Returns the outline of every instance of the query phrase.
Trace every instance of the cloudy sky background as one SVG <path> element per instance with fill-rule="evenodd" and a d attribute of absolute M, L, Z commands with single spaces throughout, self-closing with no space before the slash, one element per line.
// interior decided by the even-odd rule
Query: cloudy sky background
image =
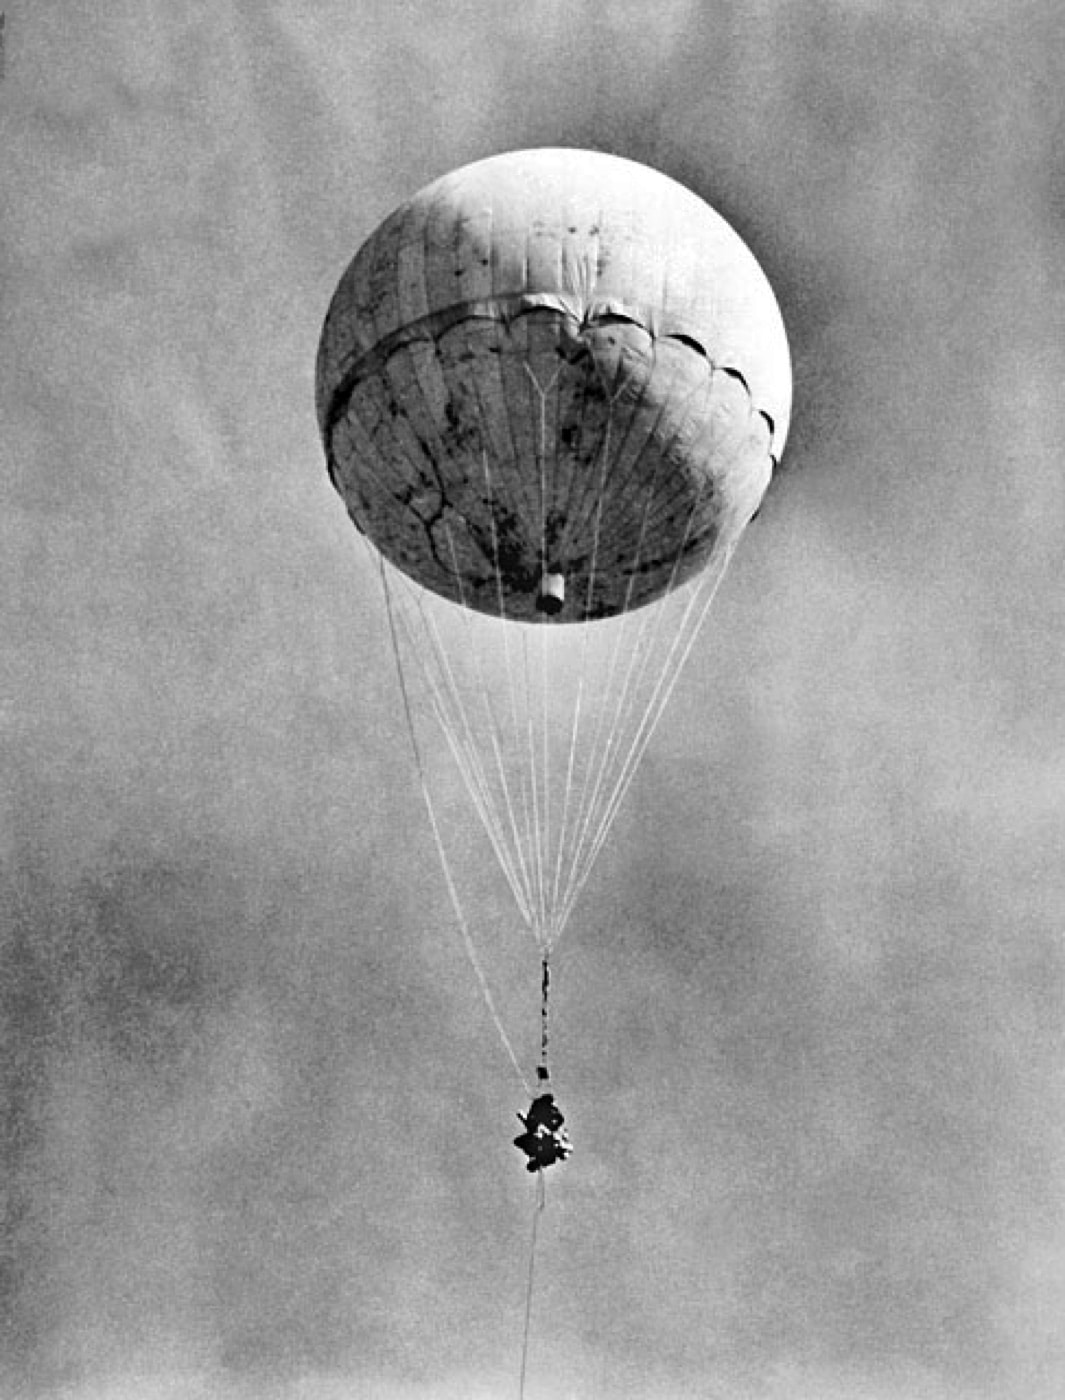
<path fill-rule="evenodd" d="M 19 1400 L 419 1400 L 516 1394 L 532 1195 L 509 1140 L 520 1099 L 456 940 L 409 756 L 374 573 L 326 479 L 312 412 L 317 333 L 336 280 L 357 245 L 396 203 L 451 166 L 513 146 L 584 145 L 655 164 L 711 201 L 749 241 L 775 286 L 793 342 L 797 399 L 785 470 L 740 552 L 558 962 L 555 1070 L 580 1153 L 549 1181 L 527 1394 L 586 1400 L 1050 1400 L 1065 1391 L 1065 744 L 1063 118 L 1065 23 L 1057 4 L 573 0 L 163 4 L 41 0 L 9 7 L 2 109 L 0 484 L 3 1228 L 0 1232 L 0 1391 Z M 504 923 L 485 894 L 477 905 L 515 1037 L 533 1048 L 536 969 L 525 946 L 490 943 Z"/>

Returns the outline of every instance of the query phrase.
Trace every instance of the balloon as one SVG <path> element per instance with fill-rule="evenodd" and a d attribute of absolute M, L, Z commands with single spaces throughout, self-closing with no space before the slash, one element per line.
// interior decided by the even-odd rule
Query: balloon
<path fill-rule="evenodd" d="M 547 149 L 502 154 L 464 167 L 427 186 L 385 220 L 362 247 L 340 281 L 326 318 L 317 361 L 317 407 L 331 477 L 354 522 L 389 561 L 426 589 L 482 613 L 524 622 L 577 622 L 622 614 L 652 602 L 729 553 L 761 501 L 786 437 L 790 406 L 790 370 L 785 331 L 773 293 L 752 254 L 726 222 L 694 194 L 658 172 L 617 157 L 581 150 Z"/>

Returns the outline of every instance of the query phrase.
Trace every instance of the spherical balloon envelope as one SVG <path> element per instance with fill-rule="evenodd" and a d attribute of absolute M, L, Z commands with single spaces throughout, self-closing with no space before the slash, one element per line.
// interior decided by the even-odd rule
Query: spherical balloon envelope
<path fill-rule="evenodd" d="M 317 366 L 318 414 L 332 478 L 355 524 L 393 564 L 423 587 L 473 610 L 514 621 L 571 623 L 620 615 L 649 604 L 728 554 L 760 502 L 783 444 L 791 406 L 787 341 L 772 290 L 745 244 L 706 203 L 660 173 L 615 157 L 575 150 L 536 150 L 498 156 L 467 166 L 431 184 L 384 221 L 357 254 L 338 285 L 323 330 Z"/>

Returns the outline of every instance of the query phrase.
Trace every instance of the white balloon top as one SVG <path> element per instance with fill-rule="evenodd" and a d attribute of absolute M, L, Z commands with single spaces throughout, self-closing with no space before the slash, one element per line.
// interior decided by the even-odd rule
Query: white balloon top
<path fill-rule="evenodd" d="M 697 195 L 660 172 L 620 157 L 578 149 L 553 148 L 504 153 L 463 167 L 431 183 L 388 217 L 360 250 L 338 287 L 322 339 L 319 382 L 337 383 L 361 357 L 404 328 L 470 303 L 492 305 L 502 317 L 537 302 L 570 312 L 580 323 L 614 313 L 637 321 L 657 336 L 679 336 L 701 347 L 714 365 L 739 370 L 750 388 L 753 403 L 774 420 L 773 451 L 779 459 L 788 428 L 791 398 L 790 360 L 783 322 L 774 294 L 754 256 L 728 223 Z"/>

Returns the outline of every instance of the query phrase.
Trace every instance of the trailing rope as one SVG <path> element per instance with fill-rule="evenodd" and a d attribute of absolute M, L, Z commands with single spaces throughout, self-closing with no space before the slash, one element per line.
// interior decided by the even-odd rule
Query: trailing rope
<path fill-rule="evenodd" d="M 519 1400 L 524 1400 L 530 1330 L 539 1221 L 545 1207 L 546 1200 L 543 1171 L 537 1172 L 537 1195 L 533 1213 L 533 1222 L 527 1276 L 523 1338 L 519 1386 Z"/>

